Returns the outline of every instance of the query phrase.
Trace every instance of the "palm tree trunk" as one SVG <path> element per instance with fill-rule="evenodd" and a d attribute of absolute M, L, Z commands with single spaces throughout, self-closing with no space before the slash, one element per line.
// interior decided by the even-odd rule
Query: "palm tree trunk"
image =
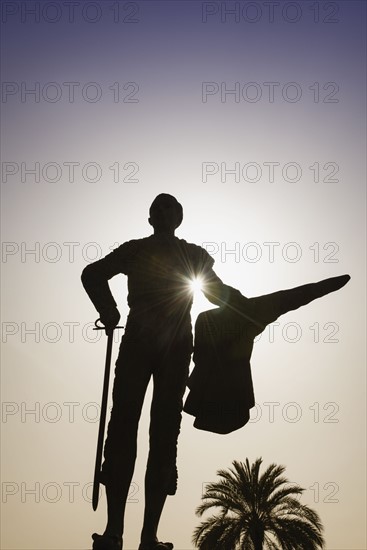
<path fill-rule="evenodd" d="M 254 546 L 254 550 L 261 550 L 263 549 L 264 535 L 264 530 L 261 524 L 261 522 L 259 522 L 255 529 L 252 533 L 251 538 Z"/>

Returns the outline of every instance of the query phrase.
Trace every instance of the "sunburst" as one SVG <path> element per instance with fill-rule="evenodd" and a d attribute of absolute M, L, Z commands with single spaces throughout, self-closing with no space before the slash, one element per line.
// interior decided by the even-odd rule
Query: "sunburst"
<path fill-rule="evenodd" d="M 189 285 L 190 290 L 195 294 L 200 292 L 198 291 L 202 291 L 203 287 L 203 279 L 199 277 L 197 277 L 190 280 Z"/>

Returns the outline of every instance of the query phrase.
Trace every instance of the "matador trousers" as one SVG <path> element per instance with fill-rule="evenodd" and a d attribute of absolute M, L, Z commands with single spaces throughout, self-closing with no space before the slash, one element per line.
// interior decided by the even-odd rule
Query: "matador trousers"
<path fill-rule="evenodd" d="M 143 338 L 131 331 L 126 330 L 121 342 L 118 358 L 116 364 L 113 391 L 113 403 L 104 450 L 104 462 L 102 467 L 101 482 L 106 485 L 111 482 L 118 492 L 130 485 L 136 459 L 138 426 L 145 395 L 151 377 L 153 377 L 153 393 L 150 411 L 149 444 L 149 452 L 146 475 L 146 488 L 148 483 L 149 491 L 162 490 L 169 494 L 175 494 L 177 483 L 177 470 L 176 466 L 177 444 L 182 416 L 183 398 L 188 377 L 192 350 L 192 336 L 191 331 L 184 337 L 171 339 L 163 345 L 151 335 Z"/>

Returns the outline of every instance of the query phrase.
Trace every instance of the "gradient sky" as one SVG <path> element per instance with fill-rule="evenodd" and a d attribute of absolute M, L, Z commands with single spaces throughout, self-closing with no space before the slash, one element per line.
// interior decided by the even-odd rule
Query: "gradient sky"
<path fill-rule="evenodd" d="M 248 426 L 226 437 L 194 430 L 192 417 L 184 416 L 179 444 L 179 487 L 177 496 L 168 498 L 159 533 L 163 540 L 174 540 L 176 550 L 192 550 L 191 535 L 199 520 L 194 514 L 206 482 L 216 480 L 216 471 L 236 460 L 263 458 L 264 467 L 273 462 L 285 465 L 288 478 L 306 488 L 302 500 L 318 511 L 324 524 L 327 550 L 362 550 L 367 548 L 365 514 L 365 153 L 366 147 L 365 112 L 365 5 L 364 1 L 232 2 L 167 1 L 78 2 L 73 11 L 69 2 L 3 2 L 2 95 L 2 457 L 2 548 L 9 550 L 72 550 L 90 548 L 91 532 L 102 532 L 106 516 L 104 494 L 95 514 L 90 503 L 105 348 L 104 338 L 94 342 L 90 325 L 97 315 L 79 281 L 83 267 L 125 241 L 152 233 L 147 221 L 149 205 L 159 192 L 173 193 L 184 206 L 184 220 L 176 235 L 206 247 L 215 260 L 215 272 L 226 282 L 253 296 L 349 272 L 352 279 L 343 290 L 282 318 L 262 335 L 254 349 L 252 367 L 257 407 Z M 141 422 L 138 457 L 126 516 L 125 549 L 137 547 L 142 520 L 149 406 L 147 398 Z M 119 275 L 110 283 L 124 321 L 127 314 L 126 279 Z M 192 317 L 211 306 L 204 298 L 196 298 Z"/>

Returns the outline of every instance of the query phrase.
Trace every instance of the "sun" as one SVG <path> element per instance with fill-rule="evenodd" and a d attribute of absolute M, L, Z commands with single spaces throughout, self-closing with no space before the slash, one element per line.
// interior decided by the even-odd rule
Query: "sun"
<path fill-rule="evenodd" d="M 209 309 L 216 308 L 217 306 L 208 301 L 204 293 L 205 286 L 205 278 L 200 276 L 196 277 L 192 276 L 188 281 L 188 289 L 191 294 L 193 298 L 193 302 L 191 312 L 191 319 L 194 327 L 198 315 L 202 312 L 206 311 Z"/>
<path fill-rule="evenodd" d="M 190 288 L 193 293 L 197 293 L 202 290 L 203 286 L 203 280 L 199 277 L 192 279 L 189 284 Z"/>

